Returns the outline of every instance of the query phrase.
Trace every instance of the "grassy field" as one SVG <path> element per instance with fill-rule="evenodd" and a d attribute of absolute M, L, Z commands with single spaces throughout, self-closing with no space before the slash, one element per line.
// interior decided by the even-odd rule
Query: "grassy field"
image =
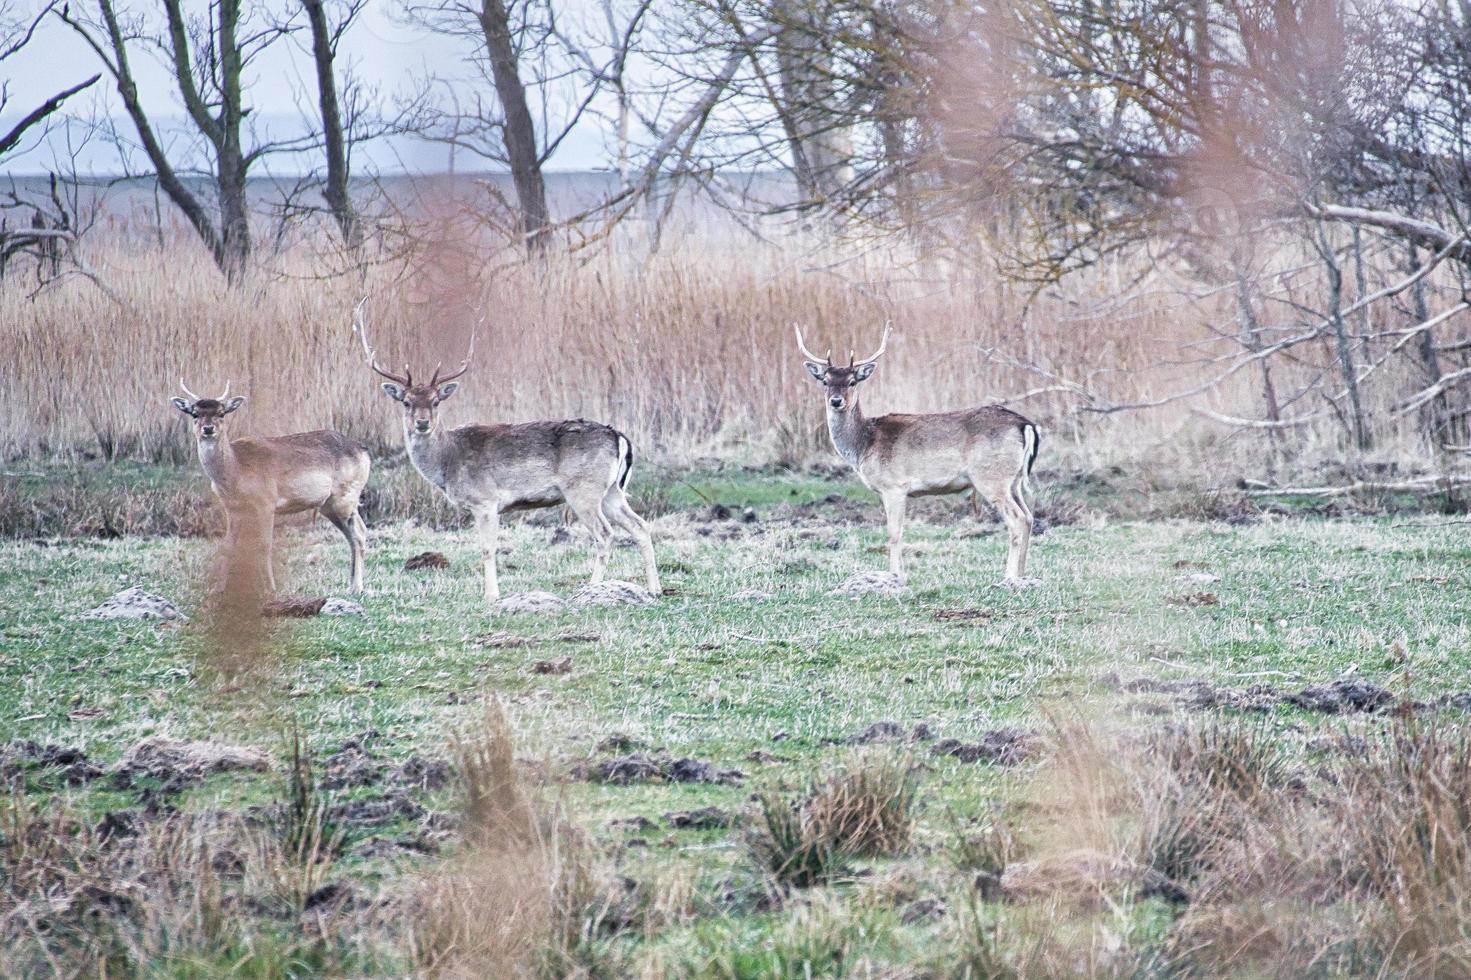
<path fill-rule="evenodd" d="M 1268 515 L 1240 522 L 1076 520 L 1034 540 L 1034 590 L 995 589 L 1006 547 L 998 524 L 973 519 L 961 498 L 932 505 L 908 533 L 910 596 L 850 598 L 829 594 L 853 570 L 885 567 L 878 502 L 844 479 L 731 472 L 646 487 L 667 594 L 654 607 L 574 608 L 543 616 L 487 613 L 471 534 L 396 521 L 372 528 L 365 616 L 270 621 L 255 668 L 226 676 L 219 663 L 248 639 L 210 628 L 200 598 L 214 544 L 203 538 L 9 540 L 0 573 L 0 770 L 15 786 L 0 823 L 0 972 L 129 975 L 542 975 L 717 977 L 1099 975 L 1395 975 L 1427 969 L 1463 976 L 1465 939 L 1408 943 L 1386 923 L 1406 907 L 1374 880 L 1308 899 L 1294 870 L 1249 894 L 1221 854 L 1183 866 L 1161 858 L 1151 801 L 1161 739 L 1199 746 L 1236 746 L 1228 766 L 1264 780 L 1250 802 L 1255 828 L 1286 807 L 1297 829 L 1334 816 L 1335 795 L 1406 739 L 1464 748 L 1461 709 L 1436 700 L 1471 688 L 1464 598 L 1471 547 L 1465 528 L 1433 516 L 1333 519 Z M 221 872 L 211 903 L 138 856 L 111 858 L 106 827 L 125 824 L 156 848 L 195 846 L 236 816 L 240 835 L 271 838 L 274 858 Z M 502 535 L 501 590 L 572 594 L 587 572 L 586 542 L 553 524 L 518 521 Z M 265 771 L 235 768 L 177 781 L 156 770 L 129 781 L 112 771 L 130 748 L 155 736 L 255 746 L 271 756 Z M 347 549 L 326 526 L 284 530 L 286 595 L 343 595 Z M 78 614 L 134 584 L 170 597 L 194 618 L 186 625 L 78 620 Z M 523 802 L 538 829 L 509 850 L 466 829 L 486 826 L 483 759 L 499 754 L 494 782 Z M 714 782 L 596 781 L 596 763 L 633 755 L 711 763 Z M 814 826 L 837 785 L 885 832 L 791 842 L 790 813 Z M 448 570 L 404 572 L 405 557 L 443 551 Z M 769 857 L 803 847 L 812 882 Z M 1292 864 L 1316 875 L 1330 860 L 1303 843 Z M 619 548 L 611 575 L 636 580 L 636 551 Z M 1348 685 L 1293 699 L 1297 691 L 1346 679 L 1366 683 L 1351 704 Z M 127 882 L 176 910 L 150 914 L 142 894 L 118 898 Z M 718 807 L 686 829 L 671 814 Z M 71 842 L 42 849 L 37 827 Z M 543 889 L 507 888 L 515 878 L 551 882 Z M 443 759 L 449 777 L 414 779 Z M 291 762 L 294 732 L 310 758 Z M 303 827 L 317 842 L 301 857 Z"/>

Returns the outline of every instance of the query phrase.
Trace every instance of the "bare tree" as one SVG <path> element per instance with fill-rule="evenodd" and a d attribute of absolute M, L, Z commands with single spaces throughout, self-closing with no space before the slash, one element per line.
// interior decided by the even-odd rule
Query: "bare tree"
<path fill-rule="evenodd" d="M 269 18 L 264 8 L 248 7 L 240 0 L 211 0 L 204 14 L 196 17 L 185 11 L 182 0 L 162 0 L 164 24 L 152 27 L 147 20 L 121 12 L 113 0 L 96 0 L 95 18 L 63 7 L 58 15 L 89 45 L 112 78 L 156 178 L 168 198 L 186 217 L 230 282 L 238 282 L 247 270 L 252 244 L 247 188 L 248 171 L 267 154 L 310 148 L 315 135 L 280 141 L 258 140 L 247 148 L 245 122 L 251 110 L 246 103 L 246 75 L 251 64 L 275 41 L 289 32 L 290 27 Z M 132 49 L 145 46 L 163 53 L 194 135 L 201 142 L 214 188 L 213 208 L 184 178 L 195 166 L 192 158 L 171 154 L 170 142 L 160 134 L 153 117 L 158 108 L 143 105 L 131 61 Z"/>
<path fill-rule="evenodd" d="M 344 32 L 366 5 L 366 0 L 346 0 L 335 25 L 329 22 L 325 0 L 300 0 L 308 21 L 318 92 L 318 102 L 325 166 L 323 196 L 348 248 L 356 248 L 362 242 L 362 231 L 358 215 L 351 196 L 349 154 L 351 138 L 338 89 L 336 63 L 338 46 Z"/>

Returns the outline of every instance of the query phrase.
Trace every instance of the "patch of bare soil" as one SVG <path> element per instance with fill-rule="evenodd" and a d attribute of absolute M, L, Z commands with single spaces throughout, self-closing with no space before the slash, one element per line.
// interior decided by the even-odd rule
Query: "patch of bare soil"
<path fill-rule="evenodd" d="M 1165 600 L 1168 604 L 1186 607 L 1199 607 L 1216 606 L 1220 604 L 1220 598 L 1213 592 L 1203 591 L 1167 596 Z"/>
<path fill-rule="evenodd" d="M 979 742 L 965 742 L 952 738 L 943 739 L 935 743 L 931 750 L 934 755 L 954 758 L 967 763 L 985 762 L 1001 765 L 1015 765 L 1026 761 L 1034 755 L 1038 746 L 1038 737 L 1034 732 L 1013 728 L 1002 728 L 985 732 Z"/>
<path fill-rule="evenodd" d="M 533 663 L 531 670 L 533 674 L 546 675 L 563 675 L 572 673 L 572 659 L 570 655 L 550 660 L 540 660 Z"/>
<path fill-rule="evenodd" d="M 123 758 L 110 769 L 111 780 L 118 789 L 131 789 L 141 780 L 157 781 L 167 792 L 178 791 L 197 784 L 213 773 L 235 770 L 266 771 L 271 767 L 272 759 L 268 754 L 258 748 L 208 740 L 184 741 L 154 735 L 140 741 L 127 750 Z"/>
<path fill-rule="evenodd" d="M 936 737 L 929 723 L 919 723 L 911 729 L 893 721 L 884 720 L 872 723 L 863 730 L 850 736 L 845 740 L 849 744 L 866 744 L 923 741 L 931 740 Z"/>
<path fill-rule="evenodd" d="M 19 739 L 0 746 L 0 781 L 9 782 L 19 778 L 28 771 L 47 770 L 69 785 L 82 785 L 104 775 L 104 770 L 89 760 L 86 753 L 79 748 L 51 743 L 42 744 L 28 739 Z"/>
<path fill-rule="evenodd" d="M 469 639 L 468 643 L 472 646 L 479 648 L 505 649 L 520 648 L 530 646 L 534 641 L 530 638 L 503 631 L 498 631 Z"/>
<path fill-rule="evenodd" d="M 831 595 L 852 596 L 877 595 L 891 597 L 906 597 L 911 593 L 903 578 L 892 573 L 872 570 L 862 570 L 851 575 L 845 581 L 831 591 Z"/>
<path fill-rule="evenodd" d="M 327 597 L 297 597 L 285 599 L 267 601 L 262 608 L 262 615 L 271 618 L 311 618 L 320 614 L 327 600 Z"/>
<path fill-rule="evenodd" d="M 403 571 L 436 570 L 442 570 L 450 568 L 450 562 L 444 554 L 431 551 L 426 551 L 412 556 L 405 560 L 403 567 Z"/>
<path fill-rule="evenodd" d="M 938 610 L 931 616 L 935 621 L 961 624 L 988 621 L 995 617 L 995 611 L 989 608 L 948 608 Z"/>
<path fill-rule="evenodd" d="M 714 806 L 708 806 L 698 809 L 665 813 L 663 818 L 668 825 L 675 829 L 721 829 L 733 826 L 737 819 L 736 814 L 729 810 Z"/>
<path fill-rule="evenodd" d="M 690 758 L 677 758 L 661 753 L 635 752 L 624 756 L 594 762 L 588 761 L 579 764 L 572 769 L 574 777 L 591 782 L 618 785 L 649 782 L 702 783 L 737 785 L 744 779 L 744 774 L 738 770 L 721 768 L 709 762 Z"/>
<path fill-rule="evenodd" d="M 1227 708 L 1244 711 L 1267 712 L 1284 706 L 1324 714 L 1374 713 L 1392 709 L 1419 710 L 1429 707 L 1456 707 L 1458 697 L 1465 698 L 1467 706 L 1471 706 L 1471 694 L 1447 694 L 1430 704 L 1401 699 L 1383 687 L 1372 682 L 1353 678 L 1340 679 L 1324 684 L 1309 685 L 1296 691 L 1283 691 L 1268 684 L 1254 684 L 1241 688 L 1222 686 L 1203 680 L 1179 680 L 1167 681 L 1150 678 L 1138 678 L 1126 681 L 1113 676 L 1104 679 L 1105 683 L 1124 693 L 1154 694 L 1159 693 L 1174 695 L 1180 705 L 1190 708 Z"/>

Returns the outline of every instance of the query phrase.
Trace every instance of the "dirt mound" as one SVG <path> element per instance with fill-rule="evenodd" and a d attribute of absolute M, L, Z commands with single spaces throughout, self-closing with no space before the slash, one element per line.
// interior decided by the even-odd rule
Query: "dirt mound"
<path fill-rule="evenodd" d="M 168 791 L 177 791 L 199 783 L 210 774 L 231 770 L 267 771 L 272 763 L 271 757 L 262 750 L 252 747 L 212 741 L 182 741 L 154 735 L 136 743 L 110 771 L 113 782 L 120 789 L 132 789 L 140 779 L 156 780 Z"/>
<path fill-rule="evenodd" d="M 573 603 L 582 606 L 607 606 L 630 605 L 644 606 L 653 605 L 656 600 L 653 595 L 641 587 L 629 582 L 618 580 L 606 580 L 600 583 L 584 585 L 573 597 Z"/>
<path fill-rule="evenodd" d="M 711 763 L 691 758 L 677 758 L 664 754 L 636 753 L 596 762 L 584 762 L 573 768 L 573 776 L 590 782 L 620 785 L 648 782 L 703 783 L 737 785 L 744 779 L 744 774 L 737 770 L 720 768 Z"/>
<path fill-rule="evenodd" d="M 438 552 L 426 551 L 407 558 L 402 566 L 404 571 L 431 570 L 441 570 L 450 568 L 450 563 L 446 556 Z"/>
<path fill-rule="evenodd" d="M 854 596 L 875 595 L 895 597 L 908 597 L 910 590 L 902 577 L 889 572 L 865 570 L 853 574 L 828 594 L 840 596 Z"/>
<path fill-rule="evenodd" d="M 189 619 L 170 600 L 137 587 L 133 587 L 115 594 L 96 607 L 82 614 L 79 618 L 93 620 L 134 619 L 185 620 Z"/>
<path fill-rule="evenodd" d="M 713 806 L 708 806 L 699 809 L 666 813 L 663 818 L 673 829 L 721 829 L 733 826 L 737 820 L 735 814 L 728 810 Z"/>
<path fill-rule="evenodd" d="M 743 602 L 768 601 L 775 598 L 775 593 L 765 590 L 754 588 L 748 588 L 737 591 L 728 597 L 728 601 Z"/>
<path fill-rule="evenodd" d="M 355 602 L 338 598 L 327 598 L 320 609 L 320 614 L 324 616 L 361 616 L 365 614 L 364 608 L 359 604 Z"/>
<path fill-rule="evenodd" d="M 1372 713 L 1387 710 L 1398 705 L 1413 709 L 1424 708 L 1422 704 L 1401 700 L 1382 686 L 1365 680 L 1349 678 L 1339 679 L 1326 684 L 1310 685 L 1295 692 L 1287 692 L 1265 684 L 1253 684 L 1243 688 L 1221 686 L 1202 679 L 1186 680 L 1161 680 L 1146 678 L 1123 680 L 1111 675 L 1104 682 L 1124 693 L 1152 694 L 1157 693 L 1174 695 L 1181 706 L 1198 709 L 1219 708 L 1258 712 L 1272 711 L 1285 706 L 1325 714 Z M 1445 695 L 1436 704 L 1453 706 L 1455 695 Z"/>
<path fill-rule="evenodd" d="M 572 657 L 568 655 L 560 658 L 549 660 L 540 660 L 533 663 L 531 669 L 532 674 L 549 675 L 563 675 L 572 673 Z"/>
<path fill-rule="evenodd" d="M 1306 710 L 1330 714 L 1381 711 L 1396 702 L 1395 696 L 1385 688 L 1366 681 L 1351 679 L 1340 679 L 1325 685 L 1311 685 L 1295 693 L 1282 696 L 1284 703 Z"/>
<path fill-rule="evenodd" d="M 923 722 L 910 729 L 896 722 L 886 720 L 872 723 L 863 730 L 848 737 L 845 741 L 849 744 L 866 744 L 915 741 L 923 741 L 933 739 L 935 735 L 930 725 Z"/>
<path fill-rule="evenodd" d="M 562 599 L 548 592 L 539 591 L 510 594 L 499 601 L 498 608 L 500 612 L 511 614 L 530 614 L 537 615 L 558 613 L 564 609 L 566 604 Z"/>
<path fill-rule="evenodd" d="M 1003 765 L 1012 765 L 1021 763 L 1032 757 L 1037 747 L 1037 737 L 1035 733 L 1015 728 L 1002 728 L 985 732 L 979 742 L 967 743 L 950 737 L 935 743 L 931 750 L 934 755 L 952 757 L 966 763 L 985 762 Z"/>
<path fill-rule="evenodd" d="M 326 597 L 301 597 L 295 598 L 269 601 L 262 607 L 262 615 L 273 618 L 311 618 L 320 614 L 327 601 Z"/>
<path fill-rule="evenodd" d="M 385 794 L 349 801 L 330 808 L 328 819 L 333 822 L 358 827 L 379 825 L 404 820 L 422 821 L 427 815 L 427 810 L 401 790 Z"/>
<path fill-rule="evenodd" d="M 0 780 L 11 781 L 27 771 L 51 770 L 69 785 L 82 785 L 104 775 L 104 770 L 90 761 L 85 752 L 78 748 L 50 743 L 43 744 L 27 739 L 18 739 L 0 747 Z"/>

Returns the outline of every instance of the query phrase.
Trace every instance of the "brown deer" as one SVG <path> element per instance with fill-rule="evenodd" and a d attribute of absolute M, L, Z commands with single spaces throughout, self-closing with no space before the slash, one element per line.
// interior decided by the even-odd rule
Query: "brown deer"
<path fill-rule="evenodd" d="M 352 326 L 362 344 L 369 368 L 385 380 L 380 387 L 403 408 L 403 428 L 410 460 L 421 475 L 454 502 L 467 507 L 474 516 L 484 565 L 486 602 L 493 603 L 500 598 L 495 556 L 500 513 L 566 505 L 593 535 L 592 584 L 604 579 L 615 524 L 631 535 L 641 550 L 649 593 L 657 596 L 662 592 L 648 526 L 632 508 L 624 492 L 634 463 L 631 440 L 611 426 L 581 419 L 507 424 L 472 424 L 446 430 L 439 426 L 438 407 L 457 391 L 473 357 L 474 338 L 467 356 L 454 371 L 442 376 L 438 364 L 427 383 L 416 383 L 407 365 L 401 375 L 380 367 L 366 334 L 359 303 Z"/>
<path fill-rule="evenodd" d="M 1001 406 L 989 406 L 935 414 L 891 414 L 869 419 L 862 414 L 856 387 L 871 376 L 886 347 L 890 332 L 886 324 L 880 346 L 873 355 L 858 361 L 851 355 L 847 367 L 833 365 L 830 351 L 821 359 L 806 348 L 800 329 L 793 325 L 807 371 L 825 388 L 827 423 L 835 449 L 856 471 L 862 482 L 880 495 L 887 519 L 890 572 L 903 580 L 902 539 L 908 497 L 974 491 L 997 508 L 1010 534 L 1004 585 L 1027 585 L 1035 581 L 1024 578 L 1033 518 L 1024 494 L 1040 443 L 1037 427 L 1030 420 Z"/>
<path fill-rule="evenodd" d="M 192 419 L 200 462 L 227 515 L 226 556 L 231 563 L 252 554 L 259 538 L 266 582 L 271 591 L 276 590 L 270 554 L 275 516 L 316 510 L 346 537 L 350 550 L 350 590 L 362 591 L 367 530 L 359 511 L 359 500 L 369 478 L 371 462 L 366 448 L 336 431 L 322 430 L 265 438 L 228 439 L 226 418 L 244 405 L 244 396 L 229 397 L 229 384 L 217 398 L 200 398 L 179 382 L 188 398 L 172 397 L 171 404 Z"/>

